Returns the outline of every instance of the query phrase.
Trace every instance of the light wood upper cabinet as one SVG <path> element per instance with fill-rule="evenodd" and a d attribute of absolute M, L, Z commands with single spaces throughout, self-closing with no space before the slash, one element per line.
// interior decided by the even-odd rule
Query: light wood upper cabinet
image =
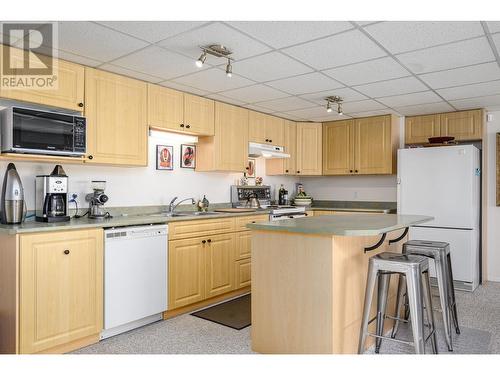
<path fill-rule="evenodd" d="M 228 234 L 212 235 L 208 236 L 207 242 L 204 244 L 205 248 L 206 264 L 206 298 L 212 297 L 229 292 L 235 289 L 234 247 L 235 243 L 233 233 L 226 233 Z"/>
<path fill-rule="evenodd" d="M 440 136 L 440 115 L 427 115 L 423 116 L 413 116 L 405 118 L 405 144 L 415 144 L 428 143 L 428 138 L 432 137 L 436 137 Z"/>
<path fill-rule="evenodd" d="M 258 143 L 275 145 L 280 146 L 284 146 L 284 120 L 280 118 L 254 111 L 249 111 L 249 141 Z"/>
<path fill-rule="evenodd" d="M 213 100 L 193 95 L 184 93 L 184 121 L 186 132 L 191 132 L 192 134 L 203 135 L 214 135 L 214 102 Z"/>
<path fill-rule="evenodd" d="M 290 154 L 290 158 L 270 159 L 266 159 L 266 175 L 295 175 L 297 170 L 296 164 L 297 156 L 297 127 L 295 122 L 287 120 L 284 120 L 284 140 L 283 144 L 285 153 Z"/>
<path fill-rule="evenodd" d="M 24 101 L 38 104 L 51 106 L 78 111 L 83 111 L 84 103 L 84 72 L 85 70 L 83 66 L 62 60 L 57 60 L 57 74 L 56 87 L 52 89 L 12 89 L 0 88 L 0 97 L 8 99 Z M 23 61 L 23 50 L 15 48 L 0 45 L 0 70 L 4 63 L 3 58 L 3 48 L 10 48 L 12 61 Z M 29 62 L 35 66 L 40 64 L 36 59 L 33 54 Z"/>
<path fill-rule="evenodd" d="M 473 140 L 482 140 L 482 125 L 483 119 L 482 110 L 472 110 L 470 111 L 464 111 L 448 113 L 444 113 L 440 115 L 441 121 L 441 136 L 452 136 L 456 138 L 454 139 L 460 141 Z"/>
<path fill-rule="evenodd" d="M 241 172 L 245 171 L 248 157 L 248 110 L 239 107 L 219 102 L 215 102 L 215 129 L 214 136 L 210 137 L 199 137 L 197 150 L 198 154 L 196 171 L 228 171 Z"/>
<path fill-rule="evenodd" d="M 154 128 L 195 135 L 214 135 L 214 101 L 210 99 L 205 98 L 185 93 L 179 91 L 153 84 L 148 84 L 148 125 Z"/>
<path fill-rule="evenodd" d="M 395 173 L 395 153 L 397 149 L 397 137 L 393 137 L 392 130 L 396 131 L 398 124 L 391 125 L 391 116 L 376 116 L 364 118 L 354 120 L 354 170 L 355 174 L 390 174 Z"/>
<path fill-rule="evenodd" d="M 93 335 L 98 335 L 103 328 L 103 234 L 102 229 L 83 230 L 34 234 L 24 234 L 20 236 L 20 277 L 19 312 L 20 316 L 19 329 L 19 353 L 34 353 L 49 350 L 54 347 Z"/>
<path fill-rule="evenodd" d="M 354 173 L 354 120 L 346 120 L 344 121 L 336 121 L 323 124 L 323 175 L 342 175 Z"/>
<path fill-rule="evenodd" d="M 144 82 L 118 75 L 86 67 L 85 74 L 85 115 L 87 119 L 87 136 L 88 162 L 94 163 L 137 166 L 147 166 L 147 159 L 148 128 L 147 123 L 147 86 Z"/>
<path fill-rule="evenodd" d="M 320 123 L 299 122 L 297 125 L 297 174 L 304 175 L 322 175 L 322 124 Z"/>

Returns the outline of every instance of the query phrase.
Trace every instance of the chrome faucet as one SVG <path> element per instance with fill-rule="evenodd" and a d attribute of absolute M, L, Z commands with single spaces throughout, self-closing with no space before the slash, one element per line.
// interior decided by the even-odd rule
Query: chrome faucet
<path fill-rule="evenodd" d="M 178 198 L 179 197 L 174 197 L 169 204 L 168 211 L 166 211 L 170 214 L 173 214 L 175 210 L 175 209 L 179 204 L 188 200 L 192 200 L 191 201 L 194 206 L 196 203 L 195 199 L 193 198 L 187 198 L 180 201 L 175 204 L 175 202 Z"/>

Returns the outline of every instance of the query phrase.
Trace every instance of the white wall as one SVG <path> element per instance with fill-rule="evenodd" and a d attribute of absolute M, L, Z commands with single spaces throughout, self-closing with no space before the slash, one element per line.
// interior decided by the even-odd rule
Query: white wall
<path fill-rule="evenodd" d="M 107 207 L 122 206 L 165 205 L 175 196 L 182 198 L 193 197 L 197 199 L 206 194 L 208 200 L 212 203 L 222 203 L 230 201 L 230 185 L 234 184 L 243 175 L 238 173 L 205 173 L 179 167 L 180 149 L 180 143 L 191 143 L 194 138 L 175 134 L 162 133 L 161 139 L 156 135 L 149 138 L 149 166 L 140 168 L 118 167 L 62 164 L 69 178 L 69 191 L 79 194 L 79 204 L 87 205 L 84 198 L 85 194 L 91 192 L 90 180 L 107 180 L 106 192 L 110 198 Z M 34 209 L 34 183 L 36 174 L 48 174 L 53 170 L 54 164 L 44 163 L 16 162 L 16 168 L 23 182 L 28 209 Z M 156 170 L 155 153 L 157 144 L 174 145 L 174 171 Z M 257 159 L 256 168 L 257 176 L 264 176 L 264 183 L 275 187 L 283 184 L 290 190 L 294 189 L 296 179 L 292 177 L 265 176 L 265 163 L 263 159 Z M 0 162 L 0 185 L 6 168 L 8 162 Z"/>
<path fill-rule="evenodd" d="M 487 202 L 486 220 L 487 224 L 487 236 L 486 240 L 487 248 L 487 278 L 491 281 L 500 281 L 500 207 L 496 207 L 496 133 L 500 131 L 500 110 L 493 112 L 489 112 L 493 117 L 492 121 L 486 123 L 487 139 L 486 137 L 487 147 Z"/>

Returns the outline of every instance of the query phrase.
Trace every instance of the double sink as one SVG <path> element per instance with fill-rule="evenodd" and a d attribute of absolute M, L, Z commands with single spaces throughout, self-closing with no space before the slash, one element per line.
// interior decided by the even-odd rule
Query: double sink
<path fill-rule="evenodd" d="M 166 212 L 162 213 L 144 214 L 137 215 L 140 216 L 163 217 L 187 217 L 192 216 L 196 217 L 197 216 L 213 216 L 221 214 L 217 212 L 209 212 L 187 211 L 179 211 L 177 212 Z"/>

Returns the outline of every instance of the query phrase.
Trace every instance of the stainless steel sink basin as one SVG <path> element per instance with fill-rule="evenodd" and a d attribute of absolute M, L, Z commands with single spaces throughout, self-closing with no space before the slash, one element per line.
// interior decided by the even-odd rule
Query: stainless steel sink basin
<path fill-rule="evenodd" d="M 194 211 L 190 212 L 178 212 L 183 216 L 204 216 L 217 215 L 220 213 L 216 212 L 205 212 Z M 178 214 L 176 213 L 175 213 L 173 214 Z"/>

